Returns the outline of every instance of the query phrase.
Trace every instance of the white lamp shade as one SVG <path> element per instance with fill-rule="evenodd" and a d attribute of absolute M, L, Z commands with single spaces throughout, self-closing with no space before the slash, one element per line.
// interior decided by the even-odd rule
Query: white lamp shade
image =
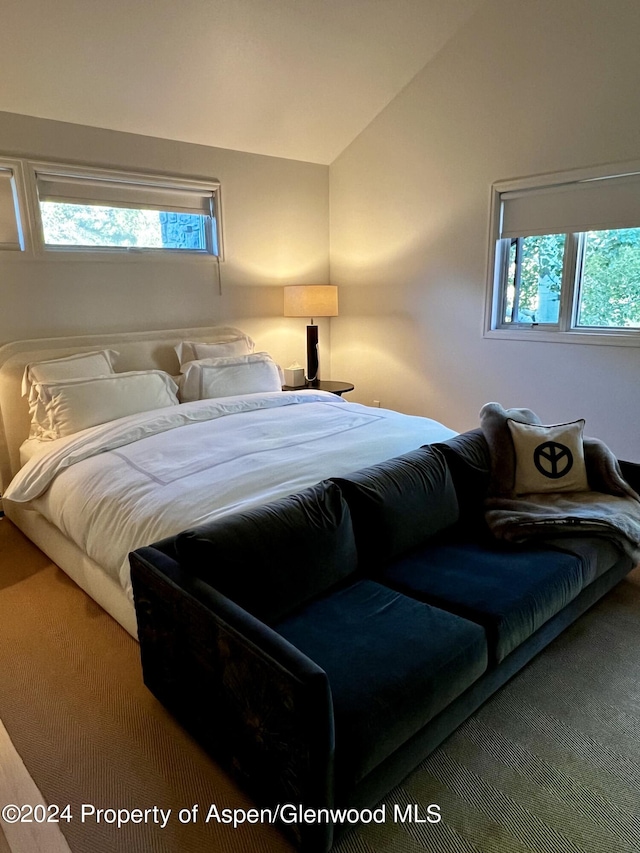
<path fill-rule="evenodd" d="M 338 289 L 336 285 L 290 285 L 284 287 L 284 317 L 330 317 L 338 315 Z"/>

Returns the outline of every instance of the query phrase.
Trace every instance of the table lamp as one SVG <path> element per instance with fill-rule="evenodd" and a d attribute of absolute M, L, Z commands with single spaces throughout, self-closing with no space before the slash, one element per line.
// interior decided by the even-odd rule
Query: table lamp
<path fill-rule="evenodd" d="M 318 344 L 318 326 L 314 322 L 314 317 L 330 317 L 338 315 L 338 297 L 336 285 L 289 285 L 284 287 L 284 317 L 310 317 L 310 323 L 307 327 L 307 366 L 306 383 L 311 386 L 317 385 L 319 379 L 318 375 L 319 367 Z"/>

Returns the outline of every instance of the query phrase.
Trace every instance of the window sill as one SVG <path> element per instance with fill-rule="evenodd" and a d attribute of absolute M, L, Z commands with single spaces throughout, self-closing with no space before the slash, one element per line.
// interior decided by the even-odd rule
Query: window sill
<path fill-rule="evenodd" d="M 485 330 L 484 337 L 489 339 L 506 341 L 513 340 L 534 342 L 595 345 L 640 347 L 640 330 L 630 332 L 588 331 L 577 330 L 567 331 L 546 331 L 538 329 L 521 329 L 495 329 Z"/>
<path fill-rule="evenodd" d="M 203 252 L 180 250 L 122 250 L 118 249 L 110 250 L 44 249 L 38 251 L 28 250 L 22 251 L 6 251 L 0 252 L 1 261 L 18 259 L 22 262 L 85 263 L 110 263 L 123 264 L 140 263 L 181 264 L 188 263 L 209 265 L 218 263 L 215 255 Z M 220 256 L 220 264 L 224 265 L 224 259 Z"/>

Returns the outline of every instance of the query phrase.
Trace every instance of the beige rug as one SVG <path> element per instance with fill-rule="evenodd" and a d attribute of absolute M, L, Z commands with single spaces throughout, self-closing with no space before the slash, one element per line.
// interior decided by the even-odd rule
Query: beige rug
<path fill-rule="evenodd" d="M 6 518 L 0 524 L 0 717 L 25 764 L 49 804 L 70 805 L 74 820 L 59 825 L 74 853 L 202 853 L 206 851 L 289 853 L 292 849 L 273 826 L 233 827 L 202 822 L 181 824 L 177 812 L 197 804 L 204 810 L 212 803 L 221 808 L 249 808 L 253 804 L 185 733 L 144 687 L 141 677 L 138 645 L 127 633 L 17 531 Z M 104 809 L 172 809 L 171 817 L 164 829 L 154 823 L 118 826 L 89 818 L 81 822 L 82 803 Z"/>
<path fill-rule="evenodd" d="M 11 853 L 11 849 L 9 846 L 3 831 L 0 826 L 0 853 Z"/>
<path fill-rule="evenodd" d="M 70 804 L 74 820 L 59 824 L 73 853 L 199 853 L 223 851 L 284 853 L 293 850 L 273 827 L 206 825 L 202 820 L 182 825 L 177 812 L 198 804 L 202 813 L 212 802 L 222 808 L 250 808 L 250 801 L 165 712 L 142 684 L 137 643 L 40 553 L 5 519 L 0 522 L 0 718 L 47 803 Z M 640 852 L 640 575 L 637 570 L 507 685 L 385 800 L 390 815 L 396 805 L 416 804 L 421 817 L 429 803 L 439 804 L 442 815 L 441 823 L 393 823 L 360 827 L 340 841 L 336 853 L 627 853 Z M 166 828 L 151 823 L 118 827 L 80 816 L 83 803 L 100 808 L 172 809 Z"/>

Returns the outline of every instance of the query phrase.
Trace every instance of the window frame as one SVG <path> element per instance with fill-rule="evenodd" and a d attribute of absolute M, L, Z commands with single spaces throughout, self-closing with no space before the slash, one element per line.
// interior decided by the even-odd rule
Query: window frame
<path fill-rule="evenodd" d="M 24 162 L 23 183 L 30 210 L 30 223 L 32 235 L 31 250 L 36 257 L 47 260 L 117 262 L 128 261 L 169 261 L 180 258 L 188 262 L 197 263 L 224 262 L 221 183 L 213 179 L 185 178 L 154 173 L 133 172 L 97 167 L 72 165 L 58 162 L 29 160 Z M 38 173 L 45 175 L 56 175 L 86 180 L 89 188 L 91 180 L 119 182 L 133 186 L 179 190 L 211 191 L 215 233 L 217 244 L 217 254 L 214 250 L 213 229 L 207 236 L 207 249 L 184 249 L 153 247 L 50 245 L 45 244 L 38 188 Z"/>
<path fill-rule="evenodd" d="M 18 245 L 14 247 L 4 245 L 0 247 L 0 252 L 3 258 L 23 256 L 26 252 L 33 252 L 33 245 L 27 199 L 24 165 L 22 160 L 4 156 L 0 156 L 0 169 L 10 171 L 12 175 L 12 186 L 14 197 L 14 210 L 18 240 Z"/>
<path fill-rule="evenodd" d="M 636 175 L 640 174 L 640 160 L 624 163 L 496 182 L 491 186 L 486 294 L 483 337 L 498 340 L 522 340 L 561 343 L 576 343 L 621 346 L 640 346 L 640 328 L 620 328 L 577 326 L 584 245 L 584 237 L 582 232 L 566 232 L 566 238 L 558 324 L 503 323 L 511 237 L 501 238 L 502 197 L 505 193 L 544 189 L 577 182 Z"/>

